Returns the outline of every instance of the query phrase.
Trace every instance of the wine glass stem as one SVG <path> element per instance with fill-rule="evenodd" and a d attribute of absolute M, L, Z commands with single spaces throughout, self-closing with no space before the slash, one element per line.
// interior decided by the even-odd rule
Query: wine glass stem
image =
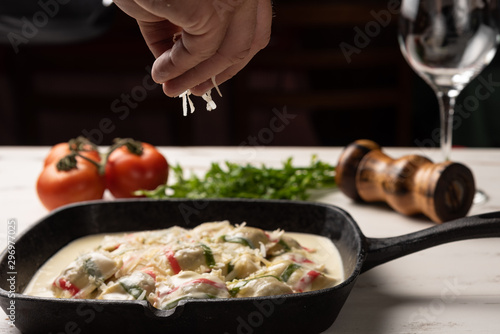
<path fill-rule="evenodd" d="M 439 103 L 441 128 L 440 135 L 440 143 L 444 161 L 449 161 L 450 159 L 452 143 L 453 119 L 456 97 L 459 93 L 453 89 L 447 90 L 440 90 L 437 94 Z"/>

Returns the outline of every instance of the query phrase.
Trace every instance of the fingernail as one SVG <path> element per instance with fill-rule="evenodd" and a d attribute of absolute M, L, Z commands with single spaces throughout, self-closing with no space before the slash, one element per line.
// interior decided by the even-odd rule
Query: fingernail
<path fill-rule="evenodd" d="M 165 83 L 168 79 L 168 72 L 161 72 L 156 70 L 155 72 L 154 67 L 152 73 L 152 78 L 156 83 L 161 84 Z"/>
<path fill-rule="evenodd" d="M 170 87 L 172 86 L 168 84 L 171 82 L 165 82 L 161 85 L 163 85 L 163 91 L 167 96 L 172 97 L 178 97 L 183 93 L 187 90 L 185 89 L 179 89 L 174 87 Z"/>

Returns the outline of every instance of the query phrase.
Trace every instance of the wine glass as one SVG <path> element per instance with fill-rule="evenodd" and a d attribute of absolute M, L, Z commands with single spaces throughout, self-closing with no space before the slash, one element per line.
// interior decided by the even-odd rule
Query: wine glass
<path fill-rule="evenodd" d="M 450 159 L 452 139 L 452 126 L 454 109 L 456 98 L 467 84 L 493 59 L 499 39 L 499 34 L 497 25 L 499 9 L 496 0 L 402 0 L 398 39 L 403 54 L 410 66 L 432 87 L 438 98 L 440 111 L 441 127 L 440 143 L 443 156 L 445 161 Z"/>
<path fill-rule="evenodd" d="M 444 161 L 450 160 L 452 143 L 453 117 L 456 99 L 465 86 L 489 64 L 494 57 L 499 39 L 498 23 L 499 11 L 497 0 L 402 0 L 398 39 L 404 57 L 411 67 L 431 86 L 438 98 L 440 113 L 440 144 Z M 475 203 L 485 201 L 486 197 L 484 193 L 478 192 L 475 199 Z"/>

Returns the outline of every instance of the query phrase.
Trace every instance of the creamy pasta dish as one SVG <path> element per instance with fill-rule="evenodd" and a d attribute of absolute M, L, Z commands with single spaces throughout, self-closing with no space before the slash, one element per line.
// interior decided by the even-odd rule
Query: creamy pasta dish
<path fill-rule="evenodd" d="M 90 251 L 82 253 L 53 276 L 50 282 L 34 282 L 32 286 L 27 288 L 26 294 L 37 295 L 35 286 L 44 285 L 54 298 L 84 298 L 117 300 L 147 300 L 155 307 L 161 309 L 172 309 L 183 299 L 232 298 L 279 295 L 311 291 L 334 286 L 343 280 L 341 260 L 332 242 L 324 237 L 285 232 L 280 230 L 270 232 L 244 225 L 231 225 L 228 221 L 204 223 L 192 229 L 185 229 L 177 226 L 166 229 L 115 235 L 101 236 L 98 243 Z M 304 245 L 301 240 L 309 245 Z"/>

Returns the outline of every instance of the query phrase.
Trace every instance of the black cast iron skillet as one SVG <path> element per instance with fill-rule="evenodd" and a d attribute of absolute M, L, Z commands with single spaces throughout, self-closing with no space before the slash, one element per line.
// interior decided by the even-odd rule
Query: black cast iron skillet
<path fill-rule="evenodd" d="M 0 304 L 8 315 L 10 302 L 15 300 L 15 325 L 24 333 L 213 333 L 319 333 L 331 327 L 355 283 L 358 275 L 378 265 L 402 256 L 443 243 L 473 238 L 500 237 L 500 212 L 466 218 L 436 226 L 414 233 L 393 238 L 377 239 L 365 237 L 349 214 L 341 209 L 331 205 L 304 202 L 245 200 L 208 200 L 200 201 L 178 200 L 126 200 L 73 205 L 53 212 L 16 239 L 16 293 L 9 296 L 8 254 L 4 252 L 0 260 Z M 304 232 L 326 236 L 334 242 L 342 257 L 346 279 L 338 286 L 317 291 L 290 295 L 252 298 L 208 300 L 190 300 L 169 311 L 155 309 L 146 302 L 82 300 L 57 299 L 25 296 L 21 293 L 39 267 L 58 250 L 72 240 L 89 234 L 165 228 L 174 225 L 191 228 L 202 222 L 229 219 L 234 224 L 246 221 L 248 225 L 270 230 L 281 228 L 287 231 Z"/>

